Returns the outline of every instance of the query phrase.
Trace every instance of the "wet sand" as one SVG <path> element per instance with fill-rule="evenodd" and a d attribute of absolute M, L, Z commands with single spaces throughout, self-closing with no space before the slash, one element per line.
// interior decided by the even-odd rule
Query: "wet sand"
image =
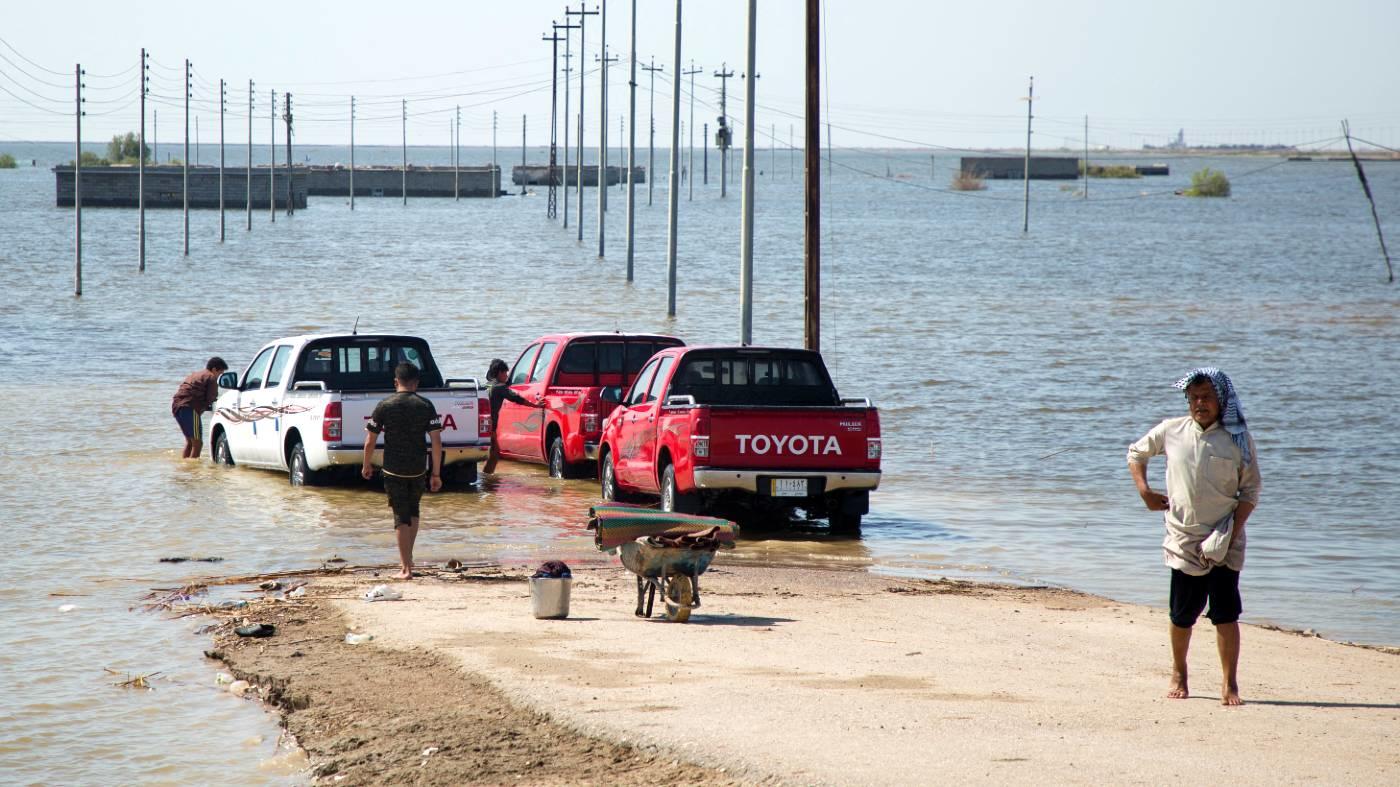
<path fill-rule="evenodd" d="M 569 620 L 534 620 L 524 577 L 443 572 L 396 585 L 406 600 L 367 604 L 356 597 L 375 580 L 368 577 L 317 579 L 300 605 L 280 605 L 279 633 L 266 640 L 220 643 L 224 659 L 241 675 L 260 677 L 283 708 L 286 722 L 326 781 L 413 783 L 711 783 L 900 784 L 943 782 L 1161 783 L 1188 772 L 1239 783 L 1392 783 L 1400 765 L 1400 654 L 1244 625 L 1240 708 L 1222 708 L 1213 632 L 1205 620 L 1198 626 L 1191 656 L 1191 699 L 1167 700 L 1169 653 L 1164 612 L 1068 591 L 884 578 L 866 573 L 722 566 L 723 557 L 702 579 L 703 605 L 686 625 L 634 618 L 634 580 L 620 568 L 576 572 Z M 368 645 L 345 645 L 346 628 L 375 635 Z"/>

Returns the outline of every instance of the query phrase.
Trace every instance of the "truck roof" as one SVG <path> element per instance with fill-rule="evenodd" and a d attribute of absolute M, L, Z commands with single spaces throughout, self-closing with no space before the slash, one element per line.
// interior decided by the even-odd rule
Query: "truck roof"
<path fill-rule="evenodd" d="M 820 355 L 819 351 L 802 348 L 778 347 L 765 347 L 745 345 L 727 345 L 713 344 L 711 345 L 693 345 L 677 348 L 673 348 L 688 354 L 699 351 L 729 351 L 741 354 L 756 355 L 764 355 L 774 353 L 795 353 Z"/>
<path fill-rule="evenodd" d="M 266 344 L 299 342 L 308 343 L 321 340 L 332 340 L 351 339 L 362 340 L 385 339 L 408 339 L 422 341 L 427 341 L 420 337 L 404 334 L 380 333 L 368 333 L 364 334 L 339 332 L 341 333 L 325 333 L 294 335 L 270 340 Z"/>
<path fill-rule="evenodd" d="M 679 340 L 678 337 L 666 334 L 643 332 L 597 331 L 577 331 L 573 332 L 550 333 L 539 336 L 533 341 L 539 341 L 551 339 L 577 339 L 586 338 L 607 339 L 611 338 L 622 339 L 637 338 Z"/>

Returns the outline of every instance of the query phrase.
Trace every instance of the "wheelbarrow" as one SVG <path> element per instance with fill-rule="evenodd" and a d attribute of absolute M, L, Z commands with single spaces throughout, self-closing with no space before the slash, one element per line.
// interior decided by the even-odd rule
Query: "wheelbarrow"
<path fill-rule="evenodd" d="M 636 575 L 637 595 L 636 616 L 646 618 L 652 617 L 655 598 L 659 591 L 663 601 L 665 619 L 675 622 L 687 622 L 690 616 L 691 610 L 701 605 L 698 579 L 709 567 L 719 546 L 696 549 L 661 545 L 648 536 L 619 546 L 619 555 L 624 567 Z"/>
<path fill-rule="evenodd" d="M 738 526 L 727 520 L 668 512 L 624 504 L 607 503 L 595 505 L 590 511 L 589 529 L 594 530 L 596 547 L 606 552 L 617 550 L 624 566 L 637 577 L 637 601 L 635 615 L 650 619 L 658 590 L 662 598 L 666 619 L 678 622 L 688 621 L 692 609 L 700 606 L 699 576 L 707 570 L 717 550 L 732 547 L 739 534 Z"/>

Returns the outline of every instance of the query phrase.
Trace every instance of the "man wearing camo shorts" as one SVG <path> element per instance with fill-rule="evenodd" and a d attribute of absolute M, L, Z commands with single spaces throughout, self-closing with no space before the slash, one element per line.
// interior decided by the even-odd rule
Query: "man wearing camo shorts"
<path fill-rule="evenodd" d="M 398 579 L 412 579 L 413 549 L 420 522 L 420 500 L 426 488 L 434 492 L 440 491 L 443 454 L 441 442 L 441 421 L 431 401 L 416 393 L 420 375 L 416 365 L 404 361 L 395 368 L 395 393 L 378 404 L 366 426 L 366 435 L 361 474 L 367 480 L 372 478 L 374 470 L 372 462 L 378 436 L 384 434 L 382 471 L 384 486 L 393 515 L 401 568 Z M 431 437 L 430 472 L 425 443 Z"/>

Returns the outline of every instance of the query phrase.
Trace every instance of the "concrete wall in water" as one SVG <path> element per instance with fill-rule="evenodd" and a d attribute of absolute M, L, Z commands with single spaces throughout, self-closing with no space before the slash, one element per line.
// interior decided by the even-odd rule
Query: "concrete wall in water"
<path fill-rule="evenodd" d="M 987 179 L 1024 179 L 1025 166 L 1024 157 L 961 157 L 961 172 L 969 175 L 974 174 Z M 1030 156 L 1030 179 L 1079 179 L 1079 158 L 1069 157 Z"/>
<path fill-rule="evenodd" d="M 82 204 L 86 207 L 138 207 L 139 170 L 134 166 L 84 167 L 82 171 Z M 249 197 L 246 168 L 226 168 L 224 179 L 224 203 L 227 210 L 244 210 L 250 197 L 254 209 L 268 209 L 269 182 L 268 167 L 254 168 L 251 193 Z M 146 166 L 144 187 L 146 206 L 150 208 L 183 208 L 183 166 Z M 189 174 L 190 208 L 215 209 L 219 207 L 219 168 L 191 166 Z M 54 167 L 57 207 L 74 206 L 74 169 L 70 164 Z M 295 168 L 292 186 L 294 207 L 304 209 L 308 205 L 305 173 L 302 168 Z M 275 175 L 276 205 L 285 209 L 287 201 L 286 169 L 278 169 Z"/>
<path fill-rule="evenodd" d="M 545 165 L 515 165 L 512 169 L 512 182 L 517 185 L 525 185 L 548 186 L 549 166 Z M 624 167 L 611 165 L 606 168 L 607 185 L 612 186 L 624 182 L 626 171 Z M 583 186 L 596 188 L 598 180 L 598 165 L 586 165 L 583 174 Z M 575 185 L 577 176 L 577 166 L 571 166 L 566 169 L 563 179 L 556 173 L 556 183 L 563 185 Z M 633 169 L 633 181 L 637 184 L 646 183 L 646 168 L 641 165 Z"/>
<path fill-rule="evenodd" d="M 355 168 L 354 173 L 354 189 L 357 197 L 395 197 L 402 198 L 406 173 L 408 197 L 452 197 L 454 189 L 454 171 L 452 167 L 418 167 L 410 166 L 407 171 L 396 167 Z M 349 197 L 351 171 L 345 167 L 314 166 L 305 168 L 308 193 L 314 196 Z M 499 195 L 500 169 L 493 166 L 460 167 L 455 176 L 460 197 L 490 197 Z"/>

